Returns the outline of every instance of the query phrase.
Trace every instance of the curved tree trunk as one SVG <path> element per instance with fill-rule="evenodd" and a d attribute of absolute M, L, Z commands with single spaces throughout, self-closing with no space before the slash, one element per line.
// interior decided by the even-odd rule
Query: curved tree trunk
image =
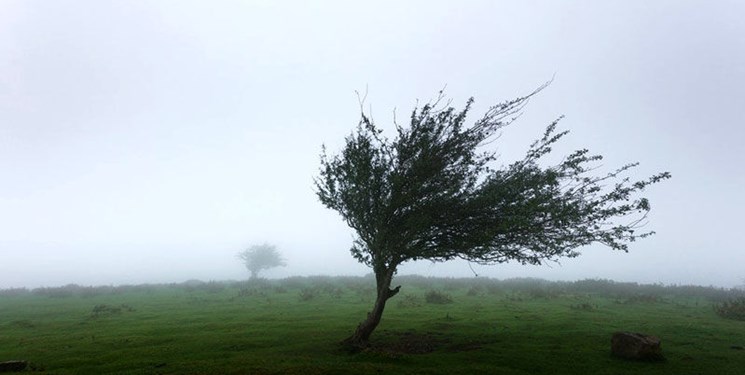
<path fill-rule="evenodd" d="M 393 275 L 395 272 L 395 268 L 391 268 L 380 271 L 376 270 L 377 288 L 377 296 L 372 311 L 368 312 L 367 318 L 358 325 L 354 333 L 349 337 L 341 342 L 352 350 L 361 350 L 369 345 L 369 338 L 380 322 L 387 300 L 397 294 L 400 290 L 400 286 L 390 290 Z"/>

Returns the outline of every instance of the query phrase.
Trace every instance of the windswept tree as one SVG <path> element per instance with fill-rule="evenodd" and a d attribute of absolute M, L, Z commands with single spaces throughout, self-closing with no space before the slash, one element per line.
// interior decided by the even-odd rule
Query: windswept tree
<path fill-rule="evenodd" d="M 579 255 L 577 248 L 594 243 L 601 243 L 615 250 L 628 251 L 628 243 L 652 235 L 650 231 L 639 231 L 650 208 L 648 200 L 637 195 L 649 186 L 671 176 L 666 172 L 633 182 L 623 175 L 638 164 L 629 164 L 605 174 L 593 174 L 601 157 L 582 149 L 565 156 L 559 164 L 549 165 L 542 160 L 568 131 L 556 132 L 558 119 L 549 125 L 542 136 L 529 147 L 524 158 L 506 166 L 496 167 L 496 155 L 491 143 L 498 137 L 500 130 L 514 121 L 531 96 L 543 89 L 545 85 L 528 95 L 495 105 L 469 126 L 465 123 L 474 98 L 469 99 L 461 111 L 444 103 L 442 91 L 437 99 L 412 111 L 409 126 L 401 126 L 394 120 L 396 134 L 393 140 L 384 137 L 381 130 L 363 110 L 359 124 L 339 154 L 329 156 L 323 147 L 320 174 L 314 181 L 317 195 L 323 205 L 338 212 L 357 235 L 351 248 L 352 256 L 373 269 L 376 278 L 377 295 L 373 308 L 345 342 L 353 347 L 364 347 L 380 321 L 387 301 L 399 292 L 401 286 L 391 289 L 392 279 L 399 265 L 409 261 L 426 260 L 435 262 L 462 259 L 480 264 L 494 264 L 512 261 L 533 265 Z"/>
<path fill-rule="evenodd" d="M 251 246 L 250 248 L 239 253 L 238 257 L 244 264 L 251 274 L 251 280 L 258 279 L 258 275 L 261 270 L 273 268 L 286 265 L 286 261 L 281 256 L 275 245 L 265 244 Z"/>

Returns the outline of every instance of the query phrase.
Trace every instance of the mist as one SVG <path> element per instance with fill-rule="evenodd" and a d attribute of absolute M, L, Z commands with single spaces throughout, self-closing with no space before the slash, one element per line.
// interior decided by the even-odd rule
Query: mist
<path fill-rule="evenodd" d="M 287 260 L 287 266 L 263 271 L 262 277 L 277 278 L 299 275 L 364 275 L 371 271 L 349 256 L 354 234 L 337 214 L 322 207 L 313 190 L 322 144 L 335 153 L 357 124 L 360 110 L 357 93 L 366 94 L 365 107 L 392 136 L 394 113 L 402 121 L 419 101 L 431 100 L 442 88 L 457 108 L 474 96 L 473 121 L 493 104 L 528 93 L 553 77 L 553 84 L 531 100 L 521 117 L 495 142 L 502 164 L 517 160 L 551 121 L 565 114 L 559 128 L 572 131 L 553 153 L 560 156 L 580 147 L 604 155 L 603 172 L 639 160 L 632 179 L 670 170 L 674 178 L 644 192 L 653 206 L 647 228 L 658 234 L 631 244 L 629 253 L 615 252 L 598 244 L 584 248 L 580 257 L 540 266 L 416 262 L 403 265 L 398 274 L 455 277 L 535 277 L 558 281 L 597 278 L 648 283 L 712 285 L 727 288 L 745 283 L 745 256 L 738 233 L 745 208 L 742 147 L 745 87 L 745 28 L 740 19 L 745 6 L 737 2 L 660 1 L 656 2 L 469 2 L 281 3 L 267 1 L 203 3 L 190 2 L 4 1 L 0 4 L 0 233 L 0 288 L 70 285 L 108 285 L 181 282 L 187 280 L 244 280 L 249 275 L 235 255 L 255 243 L 273 243 Z"/>

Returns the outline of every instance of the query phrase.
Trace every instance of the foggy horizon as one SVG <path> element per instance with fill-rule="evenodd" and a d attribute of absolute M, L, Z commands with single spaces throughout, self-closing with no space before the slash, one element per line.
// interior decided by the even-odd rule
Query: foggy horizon
<path fill-rule="evenodd" d="M 468 264 L 464 261 L 406 263 L 397 273 L 444 277 L 538 278 L 553 280 L 607 279 L 628 282 L 735 287 L 745 284 L 745 256 L 738 233 L 745 208 L 742 144 L 745 114 L 745 26 L 740 21 L 745 5 L 737 2 L 528 2 L 497 4 L 490 2 L 325 3 L 221 2 L 215 4 L 157 2 L 7 1 L 0 3 L 0 194 L 0 289 L 67 285 L 109 285 L 246 279 L 250 276 L 235 254 L 255 244 L 272 243 L 287 260 L 287 266 L 262 271 L 262 277 L 364 275 L 372 271 L 349 255 L 354 233 L 337 213 L 324 208 L 312 190 L 322 145 L 335 154 L 358 123 L 360 106 L 355 91 L 367 92 L 365 107 L 392 139 L 394 111 L 402 124 L 416 104 L 433 99 L 442 88 L 457 110 L 474 96 L 469 125 L 491 105 L 526 94 L 555 77 L 551 85 L 532 99 L 518 120 L 505 129 L 496 143 L 500 166 L 519 159 L 550 122 L 565 114 L 557 129 L 571 131 L 550 155 L 556 159 L 582 147 L 604 156 L 598 175 L 628 163 L 641 162 L 628 176 L 634 181 L 668 170 L 673 177 L 644 191 L 653 206 L 645 228 L 657 234 L 630 244 L 628 254 L 597 245 L 580 248 L 581 256 L 542 266 Z"/>

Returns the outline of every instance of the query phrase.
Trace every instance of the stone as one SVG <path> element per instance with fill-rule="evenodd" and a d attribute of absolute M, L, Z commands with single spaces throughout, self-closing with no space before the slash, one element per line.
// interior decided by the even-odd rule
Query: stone
<path fill-rule="evenodd" d="M 639 333 L 623 332 L 617 332 L 613 334 L 611 341 L 611 352 L 613 356 L 630 360 L 653 361 L 659 361 L 664 360 L 661 349 L 661 340 L 657 337 Z"/>
<path fill-rule="evenodd" d="M 26 361 L 13 360 L 11 361 L 0 362 L 0 372 L 17 372 L 22 371 L 26 368 L 28 364 Z"/>

